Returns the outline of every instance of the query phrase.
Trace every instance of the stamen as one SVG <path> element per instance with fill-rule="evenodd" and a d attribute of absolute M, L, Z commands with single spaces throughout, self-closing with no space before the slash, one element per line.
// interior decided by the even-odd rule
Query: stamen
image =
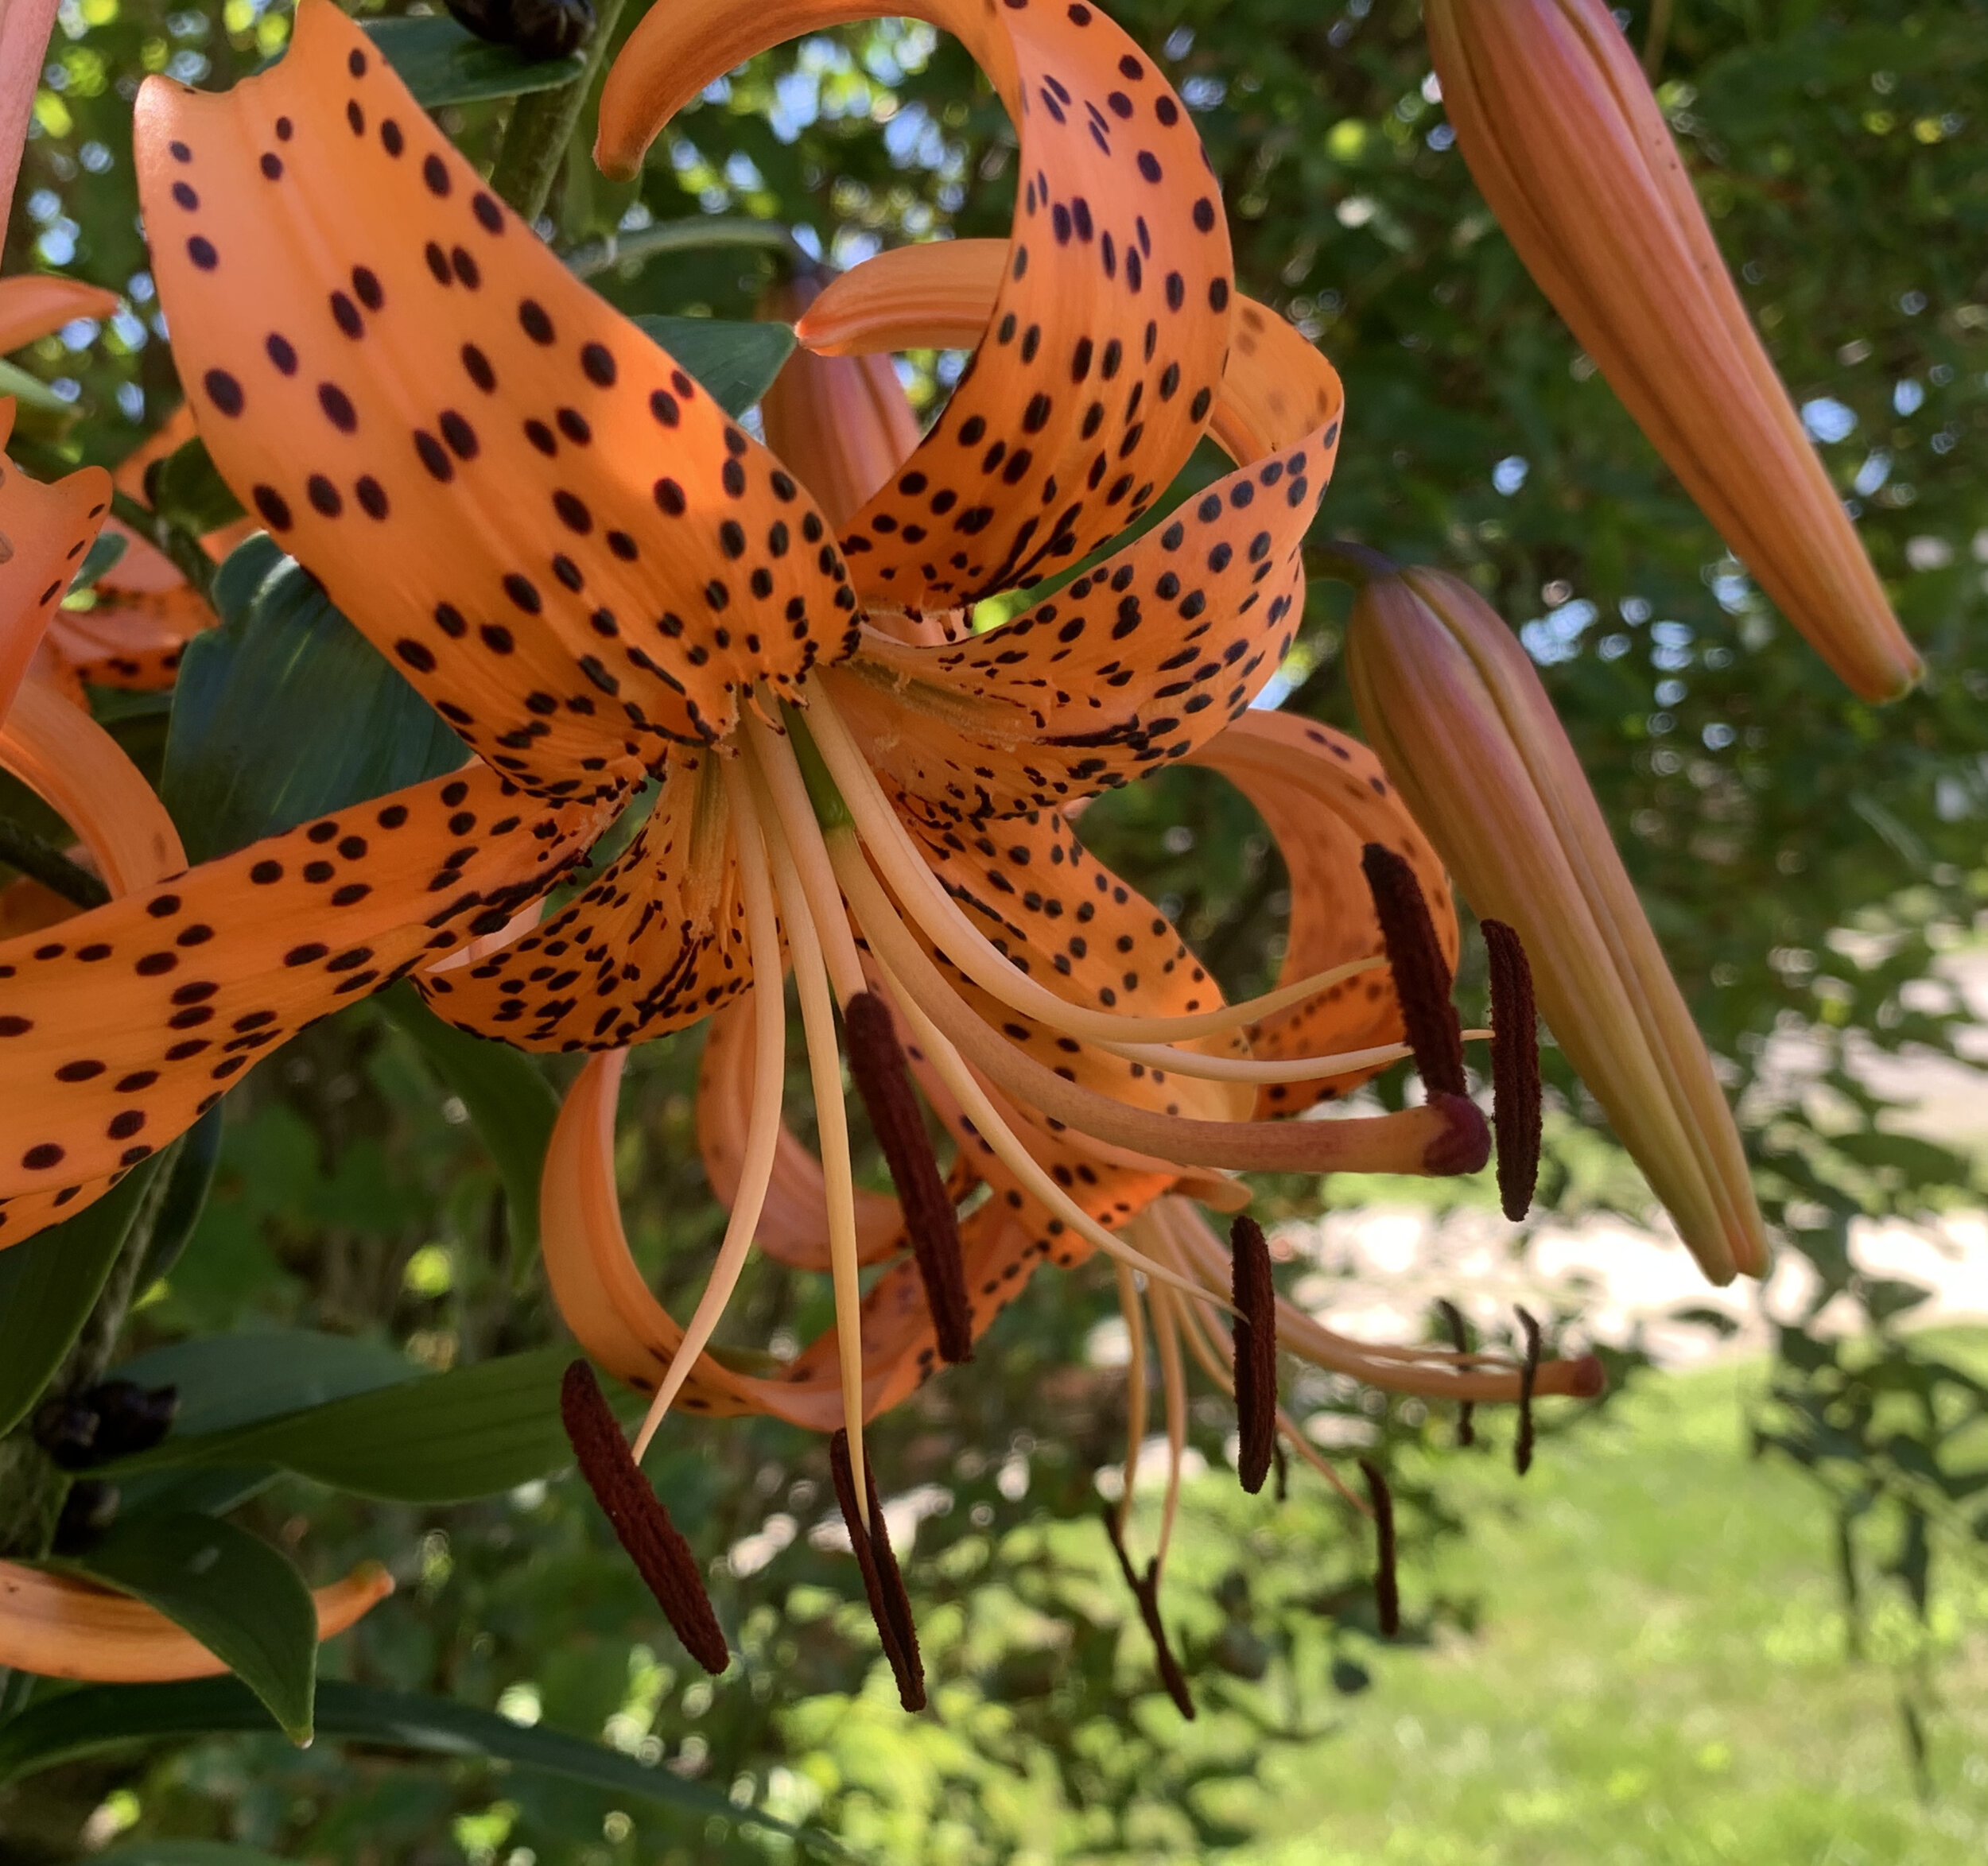
<path fill-rule="evenodd" d="M 1156 1560 L 1149 1561 L 1143 1579 L 1135 1572 L 1120 1536 L 1114 1512 L 1108 1505 L 1104 1512 L 1104 1523 L 1125 1580 L 1138 1604 L 1143 1623 L 1154 1644 L 1159 1678 L 1183 1718 L 1192 1721 L 1197 1715 L 1184 1674 L 1173 1654 L 1160 1614 L 1158 1599 L 1159 1565 Z"/>
<path fill-rule="evenodd" d="M 635 1441 L 635 1455 L 639 1461 L 708 1343 L 743 1271 L 770 1183 L 779 1142 L 785 1064 L 784 970 L 767 852 L 756 809 L 744 775 L 728 760 L 722 772 L 732 822 L 755 988 L 755 1074 L 740 1181 L 717 1257 L 668 1371 L 654 1395 Z"/>
<path fill-rule="evenodd" d="M 1363 847 L 1361 863 L 1378 917 L 1409 1044 L 1429 1092 L 1463 1096 L 1466 1091 L 1459 1021 L 1450 999 L 1451 978 L 1423 890 L 1409 862 L 1380 844 L 1370 842 Z"/>
<path fill-rule="evenodd" d="M 1400 1631 L 1400 1604 L 1396 1561 L 1396 1536 L 1392 1495 L 1383 1473 L 1375 1464 L 1364 1458 L 1358 1461 L 1368 1486 L 1376 1534 L 1377 1559 L 1374 1586 L 1377 1619 L 1382 1635 L 1391 1639 Z"/>
<path fill-rule="evenodd" d="M 1536 1185 L 1542 1138 L 1541 1083 L 1536 1035 L 1536 1013 L 1531 968 L 1519 935 L 1511 926 L 1494 918 L 1481 921 L 1489 964 L 1493 1027 L 1493 1118 L 1501 1205 L 1506 1218 L 1516 1222 L 1527 1216 Z"/>
<path fill-rule="evenodd" d="M 847 916 L 792 738 L 748 714 L 746 737 L 756 775 L 769 794 L 772 806 L 766 813 L 783 832 L 824 949 L 824 956 L 838 1001 L 843 1003 L 866 987 L 860 957 Z"/>
<path fill-rule="evenodd" d="M 1268 1245 L 1260 1227 L 1246 1215 L 1237 1217 L 1231 1231 L 1233 1296 L 1237 1317 L 1235 1331 L 1235 1391 L 1241 1441 L 1239 1473 L 1243 1489 L 1252 1494 L 1260 1492 L 1268 1471 L 1276 1433 L 1276 1294 Z"/>
<path fill-rule="evenodd" d="M 1541 1352 L 1541 1331 L 1536 1319 L 1521 1305 L 1516 1310 L 1524 1333 L 1527 1352 L 1521 1371 L 1519 1403 L 1519 1426 L 1514 1449 L 1515 1468 L 1521 1477 L 1529 1471 L 1535 1449 L 1534 1395 Z"/>
<path fill-rule="evenodd" d="M 1129 1523 L 1140 1450 L 1144 1439 L 1147 1410 L 1147 1332 L 1133 1271 L 1124 1263 L 1115 1261 L 1113 1266 L 1122 1316 L 1128 1330 L 1129 1355 L 1127 1371 L 1127 1445 L 1122 1490 L 1116 1518 L 1121 1534 Z"/>
<path fill-rule="evenodd" d="M 1207 1055 L 1171 1045 L 1126 1043 L 1096 1040 L 1096 1047 L 1125 1059 L 1178 1074 L 1204 1080 L 1266 1084 L 1307 1082 L 1338 1075 L 1369 1071 L 1384 1067 L 1412 1053 L 1406 1044 L 1381 1045 L 1343 1053 L 1264 1061 L 1241 1057 Z M 1488 1040 L 1494 1034 L 1487 1029 L 1462 1031 L 1463 1042 Z"/>
<path fill-rule="evenodd" d="M 1186 1441 L 1186 1389 L 1180 1349 L 1180 1311 L 1185 1305 L 1180 1296 L 1165 1285 L 1155 1285 L 1150 1296 L 1160 1360 L 1168 1446 L 1168 1469 L 1160 1530 L 1154 1561 L 1155 1575 L 1163 1568 L 1178 1516 Z"/>
<path fill-rule="evenodd" d="M 1276 1483 L 1274 1494 L 1275 1500 L 1281 1504 L 1288 1500 L 1288 1459 L 1281 1436 L 1273 1439 L 1272 1452 Z"/>
<path fill-rule="evenodd" d="M 890 1543 L 872 1468 L 865 1472 L 866 1524 L 850 1463 L 850 1441 L 846 1432 L 837 1431 L 829 1441 L 830 1464 L 836 1493 L 862 1576 L 871 1612 L 897 1683 L 903 1709 L 914 1712 L 925 1709 L 926 1701 L 922 1665 L 907 1592 Z"/>
<path fill-rule="evenodd" d="M 873 992 L 866 991 L 851 998 L 843 1007 L 849 1067 L 896 1185 L 934 1325 L 938 1350 L 943 1359 L 955 1364 L 973 1358 L 971 1317 L 955 1208 L 946 1191 L 887 1005 Z"/>
<path fill-rule="evenodd" d="M 729 1666 L 730 1655 L 691 1550 L 639 1469 L 588 1362 L 576 1359 L 561 1379 L 561 1419 L 580 1470 L 619 1541 L 687 1651 L 710 1674 L 720 1675 Z"/>
<path fill-rule="evenodd" d="M 813 743 L 837 788 L 856 836 L 919 929 L 977 984 L 1013 1009 L 1066 1035 L 1101 1042 L 1175 1042 L 1222 1034 L 1257 1022 L 1383 965 L 1386 961 L 1371 958 L 1353 960 L 1245 1002 L 1207 1012 L 1175 1017 L 1131 1017 L 1073 1005 L 1028 976 L 992 946 L 935 876 L 836 711 L 823 683 L 812 684 L 808 718 Z"/>
<path fill-rule="evenodd" d="M 1459 1309 L 1446 1298 L 1438 1298 L 1437 1306 L 1447 1324 L 1458 1357 L 1469 1355 L 1470 1349 L 1467 1326 Z M 1466 1399 L 1458 1406 L 1455 1442 L 1460 1448 L 1468 1448 L 1475 1443 L 1474 1420 L 1474 1402 Z"/>

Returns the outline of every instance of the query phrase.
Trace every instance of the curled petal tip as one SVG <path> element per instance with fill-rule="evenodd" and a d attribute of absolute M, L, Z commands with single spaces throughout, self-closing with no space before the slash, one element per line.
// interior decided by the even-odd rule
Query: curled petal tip
<path fill-rule="evenodd" d="M 1425 1170 L 1431 1174 L 1448 1176 L 1473 1174 L 1483 1169 L 1489 1160 L 1492 1146 L 1490 1128 L 1479 1108 L 1466 1096 L 1439 1092 L 1429 1095 L 1429 1106 L 1439 1109 L 1446 1118 L 1444 1130 L 1428 1145 L 1424 1155 Z"/>

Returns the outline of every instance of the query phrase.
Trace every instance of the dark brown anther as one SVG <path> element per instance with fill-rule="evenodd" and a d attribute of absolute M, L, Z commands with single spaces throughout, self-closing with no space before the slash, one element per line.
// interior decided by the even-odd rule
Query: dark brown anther
<path fill-rule="evenodd" d="M 1275 1473 L 1275 1499 L 1280 1503 L 1287 1501 L 1289 1463 L 1281 1438 L 1273 1440 L 1273 1464 Z"/>
<path fill-rule="evenodd" d="M 1516 1309 L 1526 1340 L 1526 1354 L 1520 1375 L 1518 1431 L 1513 1451 L 1516 1473 L 1524 1476 L 1532 1466 L 1535 1447 L 1534 1392 L 1542 1350 L 1541 1332 L 1537 1320 L 1521 1305 Z"/>
<path fill-rule="evenodd" d="M 1454 1346 L 1459 1356 L 1470 1354 L 1470 1349 L 1467 1326 L 1459 1309 L 1447 1299 L 1438 1299 L 1437 1306 L 1446 1322 Z M 1468 1447 L 1474 1444 L 1474 1403 L 1467 1399 L 1459 1403 L 1455 1441 L 1458 1447 Z"/>
<path fill-rule="evenodd" d="M 1400 1602 L 1396 1563 L 1396 1536 L 1392 1495 L 1383 1473 L 1374 1463 L 1362 1458 L 1359 1464 L 1366 1480 L 1376 1527 L 1377 1556 L 1374 1587 L 1378 1624 L 1383 1637 L 1395 1638 L 1400 1629 Z"/>
<path fill-rule="evenodd" d="M 864 1581 L 868 1603 L 899 1688 L 901 1706 L 909 1713 L 923 1709 L 927 1702 L 921 1656 L 907 1592 L 889 1541 L 872 1465 L 866 1460 L 864 1476 L 870 1525 L 867 1530 L 857 1506 L 848 1433 L 839 1430 L 830 1440 L 830 1464 L 836 1493 Z"/>
<path fill-rule="evenodd" d="M 1493 1119 L 1497 1144 L 1497 1178 L 1504 1215 L 1513 1222 L 1524 1218 L 1531 1207 L 1538 1176 L 1542 1135 L 1541 1083 L 1536 1034 L 1536 1009 L 1530 964 L 1517 932 L 1503 921 L 1489 918 L 1481 922 L 1489 964 L 1493 1034 Z"/>
<path fill-rule="evenodd" d="M 1105 1526 L 1126 1581 L 1137 1602 L 1143 1623 L 1154 1644 L 1159 1678 L 1183 1718 L 1192 1721 L 1197 1715 L 1185 1675 L 1171 1651 L 1159 1610 L 1158 1595 L 1159 1569 L 1157 1558 L 1149 1561 L 1143 1579 L 1135 1572 L 1121 1538 L 1115 1510 L 1108 1504 L 1104 1511 Z"/>
<path fill-rule="evenodd" d="M 1409 1046 L 1428 1092 L 1463 1096 L 1466 1091 L 1460 1022 L 1450 999 L 1452 980 L 1424 894 L 1409 862 L 1377 842 L 1363 847 L 1361 864 L 1378 917 Z"/>
<path fill-rule="evenodd" d="M 728 1650 L 690 1550 L 633 1458 L 627 1441 L 600 1388 L 591 1365 L 577 1360 L 565 1371 L 561 1393 L 561 1417 L 582 1474 L 625 1550 L 687 1651 L 709 1674 L 721 1674 L 731 1663 Z"/>
<path fill-rule="evenodd" d="M 1236 1217 L 1231 1232 L 1233 1298 L 1237 1313 L 1234 1328 L 1234 1383 L 1240 1437 L 1239 1474 L 1243 1488 L 1252 1495 L 1260 1492 L 1268 1472 L 1276 1440 L 1277 1399 L 1276 1298 L 1268 1247 L 1260 1227 L 1246 1214 Z"/>
<path fill-rule="evenodd" d="M 942 1360 L 956 1364 L 973 1358 L 971 1317 L 955 1207 L 945 1189 L 888 1006 L 876 992 L 865 991 L 852 997 L 845 1008 L 845 1029 L 851 1074 L 869 1115 L 898 1192 L 934 1326 L 937 1348 Z"/>

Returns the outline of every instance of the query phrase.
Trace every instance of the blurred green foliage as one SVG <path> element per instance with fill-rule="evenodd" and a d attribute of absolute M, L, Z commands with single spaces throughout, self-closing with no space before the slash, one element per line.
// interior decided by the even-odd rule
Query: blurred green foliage
<path fill-rule="evenodd" d="M 1988 609 L 1988 7 L 1978 0 L 1675 0 L 1655 54 L 1662 99 L 1753 312 L 1931 669 L 1921 691 L 1881 714 L 1850 698 L 1750 588 L 1523 273 L 1454 151 L 1409 0 L 1123 0 L 1113 9 L 1182 90 L 1224 186 L 1243 283 L 1316 337 L 1346 378 L 1349 428 L 1321 528 L 1473 576 L 1539 660 L 1746 1123 L 1769 1223 L 1817 1271 L 1812 1310 L 1785 1330 L 1758 1441 L 1823 1480 L 1850 1600 L 1886 1589 L 1924 1619 L 1933 1554 L 1988 1538 L 1971 1442 L 1984 1392 L 1969 1371 L 1900 1330 L 1911 1299 L 1855 1267 L 1853 1220 L 1920 1214 L 1978 1196 L 1974 1162 L 1899 1132 L 1857 1064 L 1871 1053 L 1953 1053 L 1966 1007 L 1928 976 L 1975 924 L 1988 782 L 1979 632 Z M 1167 1705 L 1096 1521 L 1095 1471 L 1123 1450 L 1123 1382 L 1085 1353 L 1112 1285 L 1097 1269 L 1031 1288 L 969 1367 L 926 1387 L 876 1434 L 889 1490 L 920 1515 L 911 1578 L 939 1715 L 907 1727 L 894 1708 L 850 1563 L 812 1535 L 829 1505 L 819 1445 L 764 1421 L 687 1428 L 651 1468 L 701 1556 L 741 1661 L 716 1687 L 685 1666 L 585 1495 L 569 1477 L 447 1507 L 368 1503 L 258 1469 L 237 1515 L 322 1582 L 367 1556 L 390 1565 L 402 1590 L 324 1658 L 329 1674 L 496 1709 L 516 1724 L 580 1735 L 782 1816 L 817 1818 L 881 1859 L 1183 1858 L 1247 1839 L 1252 1783 L 1373 1703 L 1368 1556 L 1353 1515 L 1303 1473 L 1282 1506 L 1194 1488 L 1190 1532 L 1165 1596 L 1204 1715 L 1191 1729 Z M 410 1371 L 480 1364 L 557 1337 L 542 1282 L 465 1096 L 386 1008 L 359 1004 L 280 1052 L 231 1101 L 215 1189 L 190 1247 L 137 1304 L 125 1351 L 281 1326 L 366 1340 Z M 784 246 L 681 246 L 645 263 L 643 238 L 706 217 L 764 220 L 841 265 L 904 239 L 1004 233 L 1015 189 L 1013 133 L 957 45 L 914 21 L 818 34 L 712 87 L 625 185 L 592 170 L 585 112 L 543 229 L 631 312 L 748 318 Z M 787 1856 L 786 1843 L 555 1777 L 327 1744 L 297 1753 L 272 1732 L 76 1759 L 0 1794 L 0 1862 L 70 1858 L 82 1829 L 235 1840 L 300 1860 L 557 1864 Z M 20 456 L 36 468 L 121 459 L 179 400 L 136 217 L 130 111 L 146 72 L 223 87 L 286 42 L 284 6 L 64 0 L 9 233 L 4 270 L 55 269 L 119 289 L 118 314 L 43 340 L 14 360 L 49 392 L 22 407 Z M 1274 972 L 1288 904 L 1278 857 L 1245 805 L 1202 773 L 1175 772 L 1098 804 L 1084 834 L 1169 910 L 1232 988 Z M 619 1163 L 630 1236 L 646 1272 L 681 1311 L 721 1225 L 696 1158 L 697 1032 L 639 1052 L 623 1092 Z M 1368 1420 L 1398 1464 L 1410 1560 L 1461 1530 L 1442 1480 L 1448 1422 L 1315 1383 L 1304 1403 Z M 809 1338 L 829 1319 L 821 1282 L 764 1263 L 751 1271 L 724 1339 L 748 1348 Z M 1338 658 L 1345 592 L 1319 576 L 1284 683 L 1289 707 L 1352 724 Z M 1942 1768 L 1924 1644 L 1905 1643 L 1900 1703 L 1929 1786 Z M 121 696 L 99 710 L 146 770 L 161 771 L 165 708 Z M 476 98 L 437 111 L 473 158 L 495 158 L 508 105 Z M 1411 1639 L 1474 1626 L 1474 1600 L 1411 1589 Z M 1190 1414 L 1196 1452 L 1220 1468 L 1229 1410 L 1209 1396 Z M 1333 1189 L 1286 1181 L 1263 1189 L 1272 1212 L 1314 1215 Z M 907 371 L 924 402 L 942 396 L 961 359 L 924 354 Z M 1869 1325 L 1848 1343 L 1806 1325 L 1843 1295 Z M 60 828 L 10 782 L 0 810 L 47 835 Z M 1547 1059 L 1569 1121 L 1597 1117 Z M 1640 44 L 1653 9 L 1621 10 Z"/>

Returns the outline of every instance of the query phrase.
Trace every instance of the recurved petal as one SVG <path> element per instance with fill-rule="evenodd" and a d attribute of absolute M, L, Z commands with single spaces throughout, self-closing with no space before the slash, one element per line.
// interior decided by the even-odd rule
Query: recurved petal
<path fill-rule="evenodd" d="M 0 353 L 11 351 L 77 319 L 103 319 L 115 311 L 119 302 L 116 293 L 76 280 L 52 274 L 22 273 L 0 280 Z"/>
<path fill-rule="evenodd" d="M 748 991 L 721 1006 L 710 1018 L 701 1066 L 696 1109 L 698 1145 L 712 1193 L 729 1210 L 740 1186 L 754 1073 L 751 1003 Z M 821 1162 L 783 1123 L 756 1238 L 763 1252 L 798 1267 L 826 1272 L 830 1267 L 825 1187 Z M 896 1198 L 858 1186 L 854 1192 L 859 1262 L 878 1262 L 906 1247 L 903 1212 Z"/>
<path fill-rule="evenodd" d="M 750 984 L 738 871 L 714 755 L 678 751 L 666 768 L 650 814 L 622 855 L 554 917 L 468 966 L 421 972 L 415 982 L 437 1013 L 459 1027 L 533 1050 L 619 1049 L 639 1037 L 656 1037 L 699 1020 Z"/>
<path fill-rule="evenodd" d="M 138 104 L 138 165 L 156 273 L 204 440 L 229 484 L 489 762 L 538 793 L 605 790 L 659 755 L 668 738 L 696 743 L 730 727 L 740 691 L 756 678 L 785 689 L 821 654 L 846 652 L 855 599 L 823 519 L 793 479 L 644 334 L 587 290 L 483 184 L 331 0 L 304 0 L 292 46 L 278 67 L 215 96 L 151 80 Z"/>
<path fill-rule="evenodd" d="M 497 774 L 478 766 L 336 813 L 74 917 L 51 940 L 33 934 L 0 947 L 0 1197 L 49 1193 L 130 1167 L 184 1130 L 256 1058 L 310 1020 L 507 921 L 518 905 L 553 884 L 596 833 L 600 807 L 536 805 Z M 0 1212 L 0 1243 L 19 1241 L 21 1224 Z"/>
<path fill-rule="evenodd" d="M 110 501 L 111 479 L 100 467 L 84 467 L 50 485 L 32 479 L 10 460 L 0 459 L 0 716 L 4 716 L 68 586 L 99 528 Z M 11 431 L 14 400 L 0 398 L 0 445 Z"/>
<path fill-rule="evenodd" d="M 158 592 L 106 588 L 99 583 L 97 603 L 89 609 L 58 609 L 50 624 L 47 639 L 60 661 L 88 685 L 117 689 L 154 690 L 173 685 L 190 637 L 213 625 L 216 619 L 207 604 L 184 581 L 176 588 Z"/>
<path fill-rule="evenodd" d="M 0 1665 L 40 1676 L 110 1683 L 143 1683 L 219 1675 L 229 1669 L 225 1663 L 163 1614 L 140 1601 L 74 1576 L 0 1561 Z M 345 1631 L 394 1589 L 386 1568 L 371 1561 L 362 1564 L 341 1581 L 313 1591 L 320 1642 Z"/>
<path fill-rule="evenodd" d="M 1165 78 L 1118 26 L 1090 5 L 988 6 L 982 0 L 927 0 L 918 14 L 958 35 L 988 73 L 1017 128 L 1019 196 L 998 293 L 970 371 L 906 467 L 845 528 L 843 545 L 866 599 L 918 611 L 955 607 L 1081 558 L 1143 512 L 1191 452 L 1213 405 L 1228 339 L 1233 264 L 1217 187 L 1190 121 Z M 753 52 L 868 12 L 833 1 L 740 8 L 727 0 L 696 0 L 650 10 L 620 52 L 603 92 L 598 157 L 611 173 L 631 173 L 666 118 L 707 83 Z"/>
<path fill-rule="evenodd" d="M 1360 867 L 1361 848 L 1373 841 L 1401 853 L 1415 871 L 1434 917 L 1444 957 L 1454 974 L 1458 954 L 1458 922 L 1443 865 L 1369 750 L 1347 735 L 1312 721 L 1278 712 L 1251 711 L 1194 755 L 1192 761 L 1218 771 L 1244 793 L 1261 814 L 1287 864 L 1292 891 L 1289 936 L 1279 983 L 1286 984 L 1359 958 L 1385 956 L 1380 930 Z M 1398 1003 L 1385 971 L 1349 980 L 1252 1028 L 1252 1052 L 1263 1060 L 1326 1054 L 1400 1042 L 1404 1034 Z M 1366 1071 L 1306 1084 L 1265 1084 L 1257 1096 L 1256 1117 L 1291 1112 L 1349 1092 L 1377 1071 Z"/>

